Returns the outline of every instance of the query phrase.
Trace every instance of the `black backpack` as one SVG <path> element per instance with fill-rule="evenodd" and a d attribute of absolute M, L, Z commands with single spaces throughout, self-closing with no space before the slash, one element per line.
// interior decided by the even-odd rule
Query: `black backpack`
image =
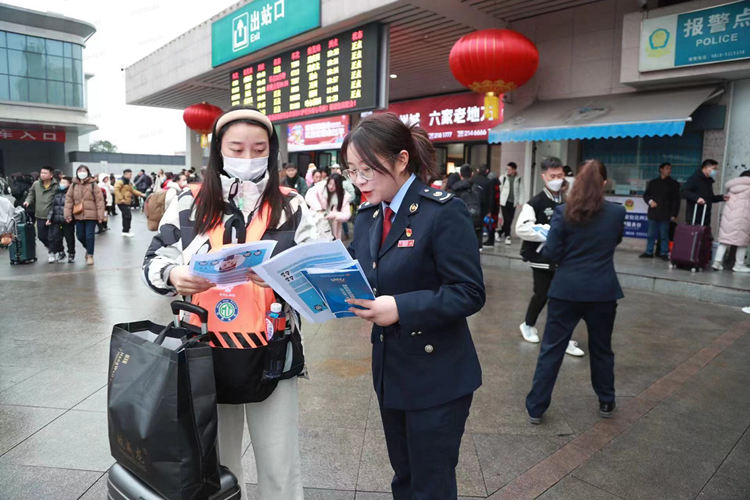
<path fill-rule="evenodd" d="M 483 223 L 483 219 L 484 215 L 481 209 L 481 200 L 483 188 L 477 184 L 472 183 L 471 188 L 460 191 L 457 195 L 466 205 L 472 220 L 474 227 L 481 227 Z"/>

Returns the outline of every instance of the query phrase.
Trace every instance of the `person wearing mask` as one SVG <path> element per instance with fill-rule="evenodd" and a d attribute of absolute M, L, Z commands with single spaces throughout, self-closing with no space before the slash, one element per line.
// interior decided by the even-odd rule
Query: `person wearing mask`
<path fill-rule="evenodd" d="M 715 195 L 713 191 L 713 186 L 718 170 L 718 162 L 712 159 L 705 159 L 701 166 L 684 184 L 681 191 L 682 197 L 687 200 L 686 207 L 686 223 L 693 224 L 693 215 L 696 211 L 696 217 L 695 224 L 700 225 L 703 219 L 703 225 L 707 226 L 711 226 L 711 215 L 713 203 L 723 202 L 730 198 L 726 195 Z"/>
<path fill-rule="evenodd" d="M 121 178 L 115 184 L 114 188 L 115 202 L 122 214 L 122 235 L 126 237 L 132 237 L 135 235 L 131 231 L 131 222 L 132 220 L 131 207 L 133 196 L 145 198 L 145 194 L 134 188 L 131 182 L 132 170 L 125 169 Z"/>
<path fill-rule="evenodd" d="M 291 500 L 303 499 L 302 478 L 298 439 L 298 396 L 297 375 L 303 372 L 304 364 L 296 353 L 302 353 L 298 314 L 285 303 L 283 309 L 292 331 L 290 337 L 295 348 L 288 351 L 286 366 L 292 366 L 279 381 L 261 382 L 265 349 L 231 347 L 257 333 L 256 342 L 265 337 L 265 316 L 273 303 L 278 301 L 274 293 L 258 275 L 249 271 L 248 281 L 229 290 L 216 287 L 209 281 L 191 274 L 188 264 L 195 253 L 216 252 L 230 244 L 272 239 L 278 241 L 274 252 L 281 252 L 297 244 L 318 240 L 318 233 L 303 198 L 296 192 L 280 186 L 277 163 L 279 143 L 274 127 L 266 115 L 252 107 L 235 107 L 219 116 L 214 125 L 207 168 L 201 188 L 184 192 L 167 208 L 157 233 L 146 253 L 143 268 L 145 281 L 152 290 L 163 295 L 182 295 L 209 312 L 208 327 L 211 331 L 218 406 L 218 446 L 220 463 L 228 467 L 237 478 L 242 490 L 242 498 L 247 498 L 241 460 L 245 422 L 249 428 L 257 470 L 259 498 Z M 236 332 L 236 342 L 227 335 L 213 332 Z M 234 315 L 224 313 L 227 307 L 233 308 Z M 226 308 L 216 308 L 220 301 Z"/>
<path fill-rule="evenodd" d="M 327 213 L 326 218 L 329 222 L 331 226 L 331 231 L 333 238 L 338 240 L 342 239 L 342 227 L 351 217 L 351 210 L 350 205 L 351 199 L 350 195 L 346 192 L 343 186 L 343 178 L 341 174 L 332 174 L 327 183 Z"/>
<path fill-rule="evenodd" d="M 607 174 L 606 166 L 598 160 L 588 160 L 579 168 L 574 186 L 567 196 L 566 204 L 555 207 L 546 243 L 541 253 L 544 258 L 558 266 L 549 289 L 548 314 L 531 390 L 527 396 L 526 403 L 530 423 L 539 425 L 550 404 L 556 379 L 572 333 L 581 319 L 585 321 L 588 331 L 592 385 L 599 401 L 599 415 L 604 418 L 610 418 L 615 408 L 614 361 L 611 339 L 618 300 L 624 297 L 614 268 L 614 251 L 622 240 L 626 212 L 624 206 L 605 201 L 604 196 Z"/>
<path fill-rule="evenodd" d="M 416 124 L 407 127 L 393 112 L 366 116 L 342 142 L 341 155 L 349 177 L 369 201 L 361 206 L 354 227 L 354 237 L 349 248 L 351 255 L 359 261 L 376 296 L 375 300 L 350 300 L 353 313 L 372 324 L 371 336 L 373 381 L 378 401 L 389 458 L 394 471 L 391 487 L 394 499 L 457 499 L 456 473 L 460 445 L 474 392 L 481 384 L 481 369 L 466 319 L 481 309 L 485 301 L 485 290 L 473 225 L 466 206 L 452 194 L 426 185 L 435 170 L 435 151 L 425 131 Z"/>
<path fill-rule="evenodd" d="M 69 223 L 75 220 L 76 236 L 86 250 L 85 260 L 87 265 L 94 265 L 95 230 L 98 223 L 102 223 L 106 217 L 104 199 L 95 177 L 91 175 L 89 168 L 85 165 L 79 165 L 76 170 L 76 176 L 67 192 L 64 211 L 65 221 Z"/>
<path fill-rule="evenodd" d="M 715 259 L 711 267 L 716 270 L 723 270 L 722 262 L 729 246 L 737 246 L 735 262 L 732 271 L 742 273 L 749 273 L 750 269 L 745 263 L 748 245 L 750 245 L 750 170 L 746 170 L 736 178 L 727 182 L 726 187 L 729 194 L 729 199 L 722 212 L 719 231 L 719 239 L 720 244 L 716 252 Z"/>
<path fill-rule="evenodd" d="M 303 178 L 298 175 L 298 170 L 296 165 L 291 163 L 286 163 L 284 166 L 284 177 L 282 181 L 282 185 L 295 190 L 302 196 L 304 197 L 308 188 L 307 184 Z"/>
<path fill-rule="evenodd" d="M 660 259 L 669 261 L 669 242 L 670 222 L 676 220 L 680 207 L 680 184 L 670 176 L 672 167 L 670 163 L 666 162 L 659 165 L 659 177 L 649 181 L 643 196 L 644 201 L 648 204 L 648 230 L 647 245 L 644 253 L 639 258 L 652 258 L 655 254 L 655 244 L 658 236 Z"/>
<path fill-rule="evenodd" d="M 513 221 L 517 207 L 522 205 L 523 187 L 521 178 L 518 174 L 517 166 L 515 162 L 509 162 L 507 165 L 506 174 L 501 177 L 500 182 L 500 192 L 499 201 L 502 212 L 503 225 L 498 237 L 505 236 L 505 244 L 510 245 L 512 241 L 511 238 L 511 230 Z"/>
<path fill-rule="evenodd" d="M 553 157 L 548 157 L 541 162 L 541 176 L 545 186 L 543 190 L 522 206 L 516 225 L 516 233 L 522 241 L 521 254 L 524 261 L 530 263 L 533 279 L 533 293 L 527 308 L 524 322 L 519 326 L 523 339 L 531 343 L 540 343 L 538 332 L 535 326 L 540 313 L 547 303 L 549 289 L 555 273 L 555 265 L 541 253 L 555 208 L 562 204 L 564 199 L 565 185 L 564 173 L 560 159 Z M 579 357 L 585 354 L 576 341 L 570 340 L 565 350 L 566 354 Z"/>
<path fill-rule="evenodd" d="M 49 228 L 49 238 L 51 251 L 55 253 L 57 262 L 63 263 L 66 258 L 66 254 L 64 250 L 63 241 L 64 239 L 67 246 L 67 262 L 72 264 L 75 260 L 75 232 L 74 223 L 66 221 L 65 212 L 65 207 L 68 189 L 72 183 L 72 178 L 68 177 L 63 177 L 60 181 L 47 220 L 47 224 Z"/>
<path fill-rule="evenodd" d="M 53 175 L 53 171 L 51 167 L 45 166 L 40 169 L 39 179 L 33 182 L 23 203 L 24 208 L 33 207 L 38 239 L 48 250 L 48 262 L 53 263 L 57 261 L 55 252 L 51 250 L 48 237 L 48 230 L 47 219 L 55 195 L 58 190 L 58 184 Z"/>

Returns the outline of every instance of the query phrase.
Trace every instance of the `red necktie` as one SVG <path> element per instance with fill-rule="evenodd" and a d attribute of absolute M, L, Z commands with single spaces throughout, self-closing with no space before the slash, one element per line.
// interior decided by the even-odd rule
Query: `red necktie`
<path fill-rule="evenodd" d="M 391 228 L 392 222 L 392 217 L 394 213 L 390 207 L 386 207 L 384 211 L 384 216 L 382 233 L 380 246 L 382 247 L 384 243 Z"/>

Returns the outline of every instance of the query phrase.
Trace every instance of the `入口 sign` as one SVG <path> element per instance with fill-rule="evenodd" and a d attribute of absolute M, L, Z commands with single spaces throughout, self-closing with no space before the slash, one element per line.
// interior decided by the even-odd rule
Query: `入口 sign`
<path fill-rule="evenodd" d="M 750 58 L 750 0 L 744 0 L 709 8 L 683 13 L 643 20 L 641 24 L 641 36 L 639 60 L 639 71 L 643 72 L 668 69 L 679 67 L 705 64 Z"/>
<path fill-rule="evenodd" d="M 0 140 L 30 141 L 37 142 L 60 142 L 64 143 L 66 139 L 65 131 L 35 130 L 22 130 L 0 129 Z"/>
<path fill-rule="evenodd" d="M 320 0 L 255 0 L 226 16 L 212 23 L 212 66 L 215 67 L 320 26 Z"/>

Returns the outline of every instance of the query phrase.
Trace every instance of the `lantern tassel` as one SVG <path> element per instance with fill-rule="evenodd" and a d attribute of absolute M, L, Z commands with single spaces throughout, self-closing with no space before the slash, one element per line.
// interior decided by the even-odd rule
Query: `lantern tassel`
<path fill-rule="evenodd" d="M 493 92 L 489 92 L 485 94 L 484 105 L 484 109 L 485 119 L 492 121 L 499 119 L 499 97 Z"/>
<path fill-rule="evenodd" d="M 201 134 L 200 141 L 200 143 L 201 147 L 205 149 L 207 146 L 208 148 L 208 138 L 207 134 Z"/>

